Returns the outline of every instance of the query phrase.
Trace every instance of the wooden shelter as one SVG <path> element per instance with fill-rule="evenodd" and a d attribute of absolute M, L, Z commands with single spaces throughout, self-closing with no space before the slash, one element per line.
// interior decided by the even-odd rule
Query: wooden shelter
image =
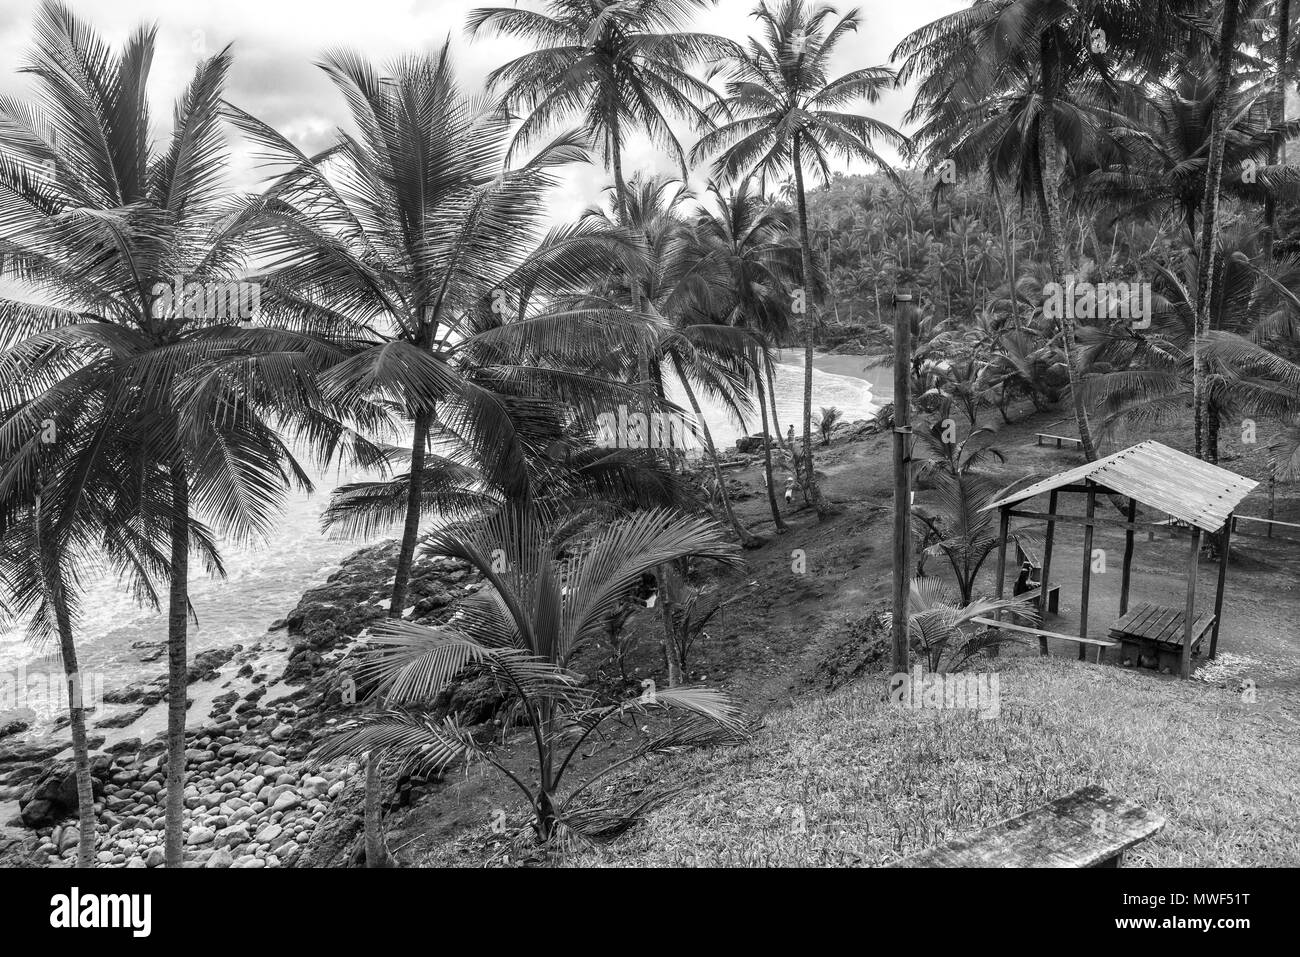
<path fill-rule="evenodd" d="M 1047 610 L 1054 533 L 1057 523 L 1084 526 L 1080 622 L 1077 636 L 990 619 L 984 623 L 1003 629 L 1038 635 L 1041 654 L 1047 655 L 1047 637 L 1078 642 L 1081 660 L 1088 646 L 1109 647 L 1120 643 L 1142 655 L 1177 664 L 1184 679 L 1191 675 L 1191 656 L 1207 630 L 1210 634 L 1209 658 L 1216 655 L 1234 509 L 1259 483 L 1153 441 L 1147 441 L 1001 496 L 984 508 L 1000 510 L 1000 525 L 997 570 L 997 597 L 1004 598 L 1007 544 L 1011 517 L 1046 521 L 1046 532 L 1038 590 L 1028 594 L 1039 602 L 1040 624 Z M 1168 527 L 1171 523 L 1190 527 L 1186 596 L 1183 609 L 1144 604 L 1130 612 L 1129 601 L 1132 558 L 1136 531 L 1153 527 Z M 1098 525 L 1125 528 L 1119 616 L 1106 641 L 1088 637 L 1093 531 Z M 1203 534 L 1220 536 L 1217 586 L 1212 616 L 1196 612 L 1197 573 Z M 1097 495 L 1118 495 L 1127 499 L 1126 518 L 1096 515 Z M 1086 495 L 1085 515 L 1060 514 L 1057 508 L 1060 492 Z M 1168 514 L 1170 521 L 1158 523 L 1136 521 L 1137 504 Z M 1050 497 L 1046 513 L 1015 507 L 1046 493 Z"/>

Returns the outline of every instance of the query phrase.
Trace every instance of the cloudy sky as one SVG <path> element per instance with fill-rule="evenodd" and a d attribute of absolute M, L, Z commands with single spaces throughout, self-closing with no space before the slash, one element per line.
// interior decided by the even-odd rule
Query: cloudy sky
<path fill-rule="evenodd" d="M 70 6 L 116 47 L 140 21 L 158 23 L 159 35 L 151 88 L 156 123 L 170 117 L 170 104 L 186 82 L 199 58 L 233 42 L 236 57 L 226 98 L 281 130 L 309 152 L 327 143 L 343 117 L 342 101 L 314 63 L 322 51 L 348 46 L 381 63 L 398 54 L 439 46 L 450 35 L 466 87 L 480 87 L 488 71 L 527 49 L 521 43 L 497 38 L 469 43 L 462 32 L 466 14 L 471 8 L 510 0 L 226 0 L 220 2 L 161 0 L 71 0 Z M 967 4 L 964 0 L 868 0 L 860 5 L 864 24 L 857 34 L 841 43 L 834 66 L 837 73 L 886 62 L 893 47 L 908 31 Z M 17 73 L 31 44 L 31 24 L 38 0 L 0 0 L 0 92 L 22 94 L 28 80 Z M 749 13 L 757 0 L 723 0 L 699 15 L 694 28 L 742 40 L 754 29 Z M 577 212 L 595 197 L 602 183 L 588 171 L 574 170 L 556 201 L 556 212 L 561 218 Z M 874 111 L 879 118 L 898 126 L 912 96 L 908 90 L 892 92 Z M 625 156 L 630 168 L 672 169 L 645 143 L 633 143 Z M 235 155 L 232 165 L 232 185 L 251 188 L 259 177 L 245 155 Z M 519 0 L 525 6 L 536 5 L 535 0 Z"/>

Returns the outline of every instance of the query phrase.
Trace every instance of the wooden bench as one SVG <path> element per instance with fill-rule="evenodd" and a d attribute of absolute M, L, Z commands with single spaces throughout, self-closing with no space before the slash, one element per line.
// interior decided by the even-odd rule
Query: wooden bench
<path fill-rule="evenodd" d="M 1166 819 L 1127 799 L 1112 795 L 1099 786 L 1089 786 L 1028 812 L 983 829 L 970 836 L 924 850 L 889 866 L 916 868 L 983 868 L 988 867 L 1047 868 L 1097 868 L 1122 866 L 1123 852 L 1158 833 L 1165 825 Z"/>
<path fill-rule="evenodd" d="M 1069 443 L 1069 447 L 1081 447 L 1081 439 L 1073 437 L 1069 437 L 1045 433 L 1035 433 L 1036 445 L 1041 446 L 1044 440 L 1054 440 L 1057 448 L 1061 448 L 1063 443 Z"/>
<path fill-rule="evenodd" d="M 1017 565 L 1022 566 L 1027 563 L 1030 565 L 1030 583 L 1039 587 L 1015 597 L 1033 600 L 1038 599 L 1041 594 L 1042 566 L 1040 558 L 1018 537 L 1015 542 L 1017 559 Z M 1059 614 L 1059 585 L 1049 585 L 1048 593 L 1047 612 L 1054 615 Z"/>

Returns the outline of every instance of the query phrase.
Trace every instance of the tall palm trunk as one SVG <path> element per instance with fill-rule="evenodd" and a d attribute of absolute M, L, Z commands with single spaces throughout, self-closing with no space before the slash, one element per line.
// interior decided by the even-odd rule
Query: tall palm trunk
<path fill-rule="evenodd" d="M 771 450 L 770 427 L 767 416 L 767 404 L 762 366 L 762 362 L 754 364 L 757 385 L 756 390 L 759 403 L 762 429 L 765 479 L 768 500 L 776 532 L 783 535 L 788 529 L 781 515 L 775 491 Z"/>
<path fill-rule="evenodd" d="M 382 824 L 382 754 L 373 751 L 366 754 L 365 788 L 363 808 L 364 847 L 367 868 L 390 868 L 395 866 L 385 840 Z"/>
<path fill-rule="evenodd" d="M 728 521 L 744 548 L 756 548 L 762 546 L 762 540 L 750 532 L 740 523 L 735 514 L 726 489 L 724 477 L 708 423 L 703 416 L 697 397 L 686 376 L 681 377 L 683 387 L 702 435 L 726 516 Z"/>
<path fill-rule="evenodd" d="M 403 531 L 396 565 L 389 612 L 389 618 L 400 618 L 405 605 L 415 547 L 418 537 L 422 506 L 423 478 L 427 447 L 427 436 L 433 422 L 433 412 L 422 412 L 415 417 L 406 508 Z"/>
<path fill-rule="evenodd" d="M 816 481 L 815 475 L 811 420 L 815 334 L 815 306 L 814 281 L 801 157 L 801 141 L 797 134 L 793 146 L 793 157 L 800 242 L 802 278 L 805 298 L 804 335 L 805 356 L 803 408 L 804 483 L 805 493 L 816 510 L 819 520 L 826 518 L 828 510 Z"/>
<path fill-rule="evenodd" d="M 665 565 L 656 566 L 656 577 L 659 587 L 660 612 L 664 633 L 661 641 L 670 687 L 682 683 L 672 615 L 673 596 L 670 576 Z M 624 228 L 630 227 L 626 185 L 623 175 L 619 126 L 615 120 L 610 133 L 610 156 L 619 215 Z M 649 422 L 652 409 L 650 375 L 650 356 L 647 348 L 637 351 L 637 377 L 642 386 L 644 396 L 642 410 Z M 628 276 L 633 310 L 639 316 L 644 312 L 639 277 Z"/>
<path fill-rule="evenodd" d="M 775 431 L 776 440 L 787 453 L 792 454 L 794 450 L 786 441 L 782 432 L 779 420 L 774 385 L 774 369 L 770 367 L 766 370 L 766 385 L 772 419 L 772 424 Z"/>
<path fill-rule="evenodd" d="M 1289 20 L 1290 0 L 1279 0 L 1277 13 L 1278 21 L 1277 28 L 1278 58 L 1272 94 L 1273 103 L 1270 112 L 1270 120 L 1276 127 L 1286 122 L 1286 77 L 1288 68 Z M 1271 261 L 1276 258 L 1275 246 L 1276 240 L 1276 199 L 1271 193 L 1265 201 L 1265 218 L 1264 245 Z M 1269 165 L 1275 165 L 1280 161 L 1285 161 L 1285 138 L 1275 137 L 1270 141 L 1269 156 Z"/>
<path fill-rule="evenodd" d="M 1066 273 L 1065 248 L 1060 197 L 1060 163 L 1054 113 L 1057 86 L 1056 49 L 1046 31 L 1041 41 L 1042 63 L 1042 112 L 1039 125 L 1040 179 L 1040 197 L 1044 206 L 1044 222 L 1052 279 L 1058 283 L 1064 283 Z M 1076 353 L 1074 322 L 1067 314 L 1060 318 L 1069 385 L 1075 419 L 1084 453 L 1088 461 L 1094 461 L 1098 456 L 1087 417 Z"/>
<path fill-rule="evenodd" d="M 172 500 L 171 558 L 168 627 L 168 697 L 167 761 L 165 812 L 165 865 L 169 868 L 181 868 L 184 854 L 184 792 L 186 777 L 185 743 L 187 704 L 187 646 L 189 526 L 188 478 L 183 460 L 178 460 L 171 468 Z"/>
<path fill-rule="evenodd" d="M 1207 415 L 1208 392 L 1204 385 L 1205 373 L 1199 343 L 1209 332 L 1214 279 L 1214 253 L 1217 245 L 1219 225 L 1218 214 L 1221 181 L 1227 132 L 1232 63 L 1236 37 L 1238 14 L 1238 0 L 1224 0 L 1216 81 L 1214 113 L 1203 203 L 1197 281 L 1197 315 L 1193 341 L 1193 379 L 1195 443 L 1197 457 L 1205 458 L 1205 422 Z"/>
<path fill-rule="evenodd" d="M 66 593 L 56 546 L 44 540 L 42 534 L 41 495 L 37 493 L 35 522 L 38 554 L 47 595 L 53 609 L 68 692 L 69 713 L 74 759 L 74 769 L 78 802 L 78 820 L 79 836 L 77 858 L 77 868 L 92 868 L 96 836 L 93 789 L 90 772 L 83 692 Z"/>
<path fill-rule="evenodd" d="M 399 621 L 404 610 L 419 529 L 422 506 L 423 476 L 427 451 L 427 436 L 435 418 L 432 410 L 416 414 L 412 443 L 405 520 L 395 571 L 388 618 Z M 364 837 L 367 867 L 392 867 L 392 861 L 385 843 L 382 826 L 382 754 L 372 752 L 367 754 L 363 815 Z"/>

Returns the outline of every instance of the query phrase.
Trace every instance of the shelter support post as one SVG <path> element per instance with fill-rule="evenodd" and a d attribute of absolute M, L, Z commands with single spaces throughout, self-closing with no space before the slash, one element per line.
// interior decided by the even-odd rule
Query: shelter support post
<path fill-rule="evenodd" d="M 1135 534 L 1134 529 L 1130 527 L 1126 532 L 1123 561 L 1119 613 L 1122 618 L 1128 611 L 1131 578 L 1131 569 L 1135 540 Z M 1137 504 L 1136 499 L 1129 498 L 1127 509 L 1127 519 L 1131 525 L 1135 521 Z"/>
<path fill-rule="evenodd" d="M 1039 612 L 1040 622 L 1046 620 L 1048 602 L 1050 591 L 1050 572 L 1054 538 L 1055 522 L 1054 517 L 1057 511 L 1058 491 L 1054 489 L 1050 492 L 1048 509 L 1049 517 L 1047 525 L 1041 576 L 1039 602 Z M 1049 652 L 1046 636 L 1039 636 L 1040 656 L 1047 656 Z"/>
<path fill-rule="evenodd" d="M 1085 525 L 1083 541 L 1083 556 L 1081 592 L 1080 630 L 1079 634 L 1081 638 L 1088 638 L 1088 628 L 1090 585 L 1092 563 L 1093 525 L 1090 523 Z M 1087 494 L 1086 509 L 1086 517 L 1091 520 L 1094 515 L 1096 499 L 1096 488 L 1090 484 Z M 1080 641 L 1078 649 L 1078 660 L 1086 660 L 1087 644 Z M 1100 659 L 1102 652 L 1099 646 L 1097 659 Z"/>
<path fill-rule="evenodd" d="M 1234 518 L 1230 517 L 1221 531 L 1220 554 L 1214 610 L 1214 621 L 1212 626 L 1209 653 L 1208 657 L 1212 659 L 1217 655 L 1217 642 L 1221 623 L 1227 566 L 1230 552 L 1231 532 Z"/>
<path fill-rule="evenodd" d="M 1195 613 L 1195 603 L 1201 534 L 1201 528 L 1192 525 L 1190 551 L 1188 565 L 1188 578 L 1185 609 L 1183 643 L 1181 651 L 1181 677 L 1186 679 L 1191 677 L 1191 660 L 1193 629 Z"/>
<path fill-rule="evenodd" d="M 1000 518 L 999 543 L 997 559 L 996 599 L 1003 600 L 1005 593 L 1005 583 L 1006 561 L 1009 527 L 1009 507 L 999 508 Z M 997 656 L 999 649 L 997 645 L 993 645 L 987 651 L 992 658 Z M 1001 621 L 1002 615 L 1000 607 L 995 614 L 995 619 Z"/>

